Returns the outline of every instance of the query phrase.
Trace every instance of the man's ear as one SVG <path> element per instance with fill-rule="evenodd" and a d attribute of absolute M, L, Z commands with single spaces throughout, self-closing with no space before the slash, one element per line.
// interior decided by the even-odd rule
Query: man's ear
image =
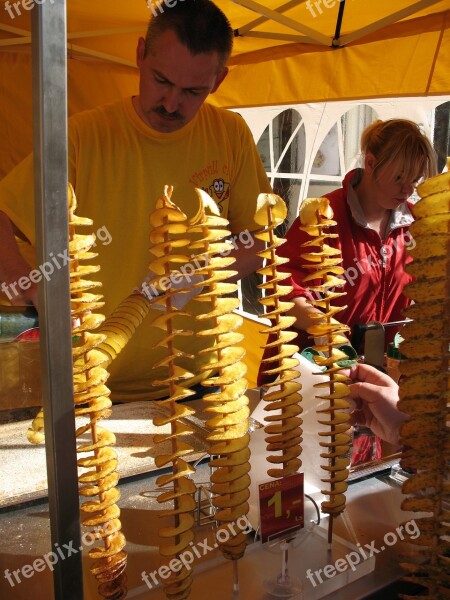
<path fill-rule="evenodd" d="M 228 70 L 229 71 L 227 67 L 224 67 L 221 72 L 218 73 L 215 83 L 210 93 L 214 93 L 217 90 L 228 74 Z"/>
<path fill-rule="evenodd" d="M 136 63 L 138 67 L 139 69 L 144 59 L 145 53 L 145 39 L 141 36 L 138 41 L 137 47 L 136 50 Z"/>

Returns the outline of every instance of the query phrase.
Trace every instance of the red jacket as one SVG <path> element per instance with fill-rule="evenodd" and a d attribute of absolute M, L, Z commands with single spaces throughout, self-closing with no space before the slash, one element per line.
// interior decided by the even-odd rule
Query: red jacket
<path fill-rule="evenodd" d="M 386 239 L 384 244 L 377 232 L 368 228 L 353 187 L 360 179 L 362 171 L 358 169 L 347 174 L 343 182 L 343 187 L 326 195 L 329 199 L 337 225 L 329 229 L 329 233 L 338 233 L 338 237 L 327 239 L 328 244 L 341 250 L 344 270 L 345 286 L 335 291 L 346 291 L 346 295 L 332 301 L 334 306 L 344 306 L 343 310 L 336 315 L 337 320 L 352 327 L 356 324 L 363 324 L 373 320 L 383 323 L 404 319 L 403 310 L 410 302 L 402 292 L 404 287 L 412 278 L 405 271 L 405 266 L 411 259 L 407 254 L 406 249 L 414 247 L 415 243 L 408 231 L 408 227 L 414 220 L 407 203 L 392 212 Z M 299 229 L 298 217 L 288 231 L 285 244 L 278 248 L 278 255 L 289 258 L 289 262 L 281 266 L 279 270 L 290 272 L 292 277 L 285 281 L 295 288 L 286 298 L 292 298 L 300 296 L 310 297 L 306 287 L 302 283 L 306 270 L 301 269 L 306 260 L 300 258 L 300 254 L 318 250 L 314 247 L 301 249 L 302 243 L 312 239 L 309 235 Z M 300 332 L 298 342 L 302 348 L 311 345 L 311 341 L 305 332 Z M 392 340 L 398 328 L 389 326 L 386 330 L 386 343 Z"/>

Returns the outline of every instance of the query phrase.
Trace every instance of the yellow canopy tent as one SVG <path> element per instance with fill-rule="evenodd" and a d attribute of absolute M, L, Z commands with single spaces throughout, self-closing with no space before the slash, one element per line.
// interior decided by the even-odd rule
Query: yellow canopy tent
<path fill-rule="evenodd" d="M 235 47 L 230 66 L 230 75 L 211 100 L 217 104 L 231 108 L 366 98 L 437 95 L 449 94 L 450 84 L 448 59 L 450 16 L 450 0 L 272 0 L 215 0 L 229 17 L 236 34 Z M 30 12 L 33 7 L 40 9 L 33 25 L 40 35 L 33 38 L 36 81 L 34 111 L 36 161 L 36 209 L 43 218 L 37 220 L 38 262 L 61 243 L 68 227 L 64 199 L 66 146 L 63 133 L 65 122 L 65 55 L 63 29 L 65 25 L 64 5 L 67 4 L 68 88 L 68 111 L 72 113 L 137 92 L 138 79 L 134 59 L 137 36 L 144 34 L 149 16 L 185 0 L 157 0 L 150 6 L 142 0 L 0 0 L 0 178 L 32 149 L 32 124 L 33 104 Z M 73 428 L 72 369 L 68 275 L 62 268 L 42 288 L 40 313 L 43 335 L 41 341 L 49 499 L 53 543 L 73 542 L 75 548 L 80 544 L 75 444 Z M 55 565 L 53 574 L 56 600 L 82 596 L 81 553 Z"/>
<path fill-rule="evenodd" d="M 263 0 L 216 0 L 228 16 L 236 33 L 235 44 L 228 77 L 210 101 L 226 107 L 242 107 L 365 98 L 440 95 L 450 92 L 449 48 L 450 44 L 450 0 L 395 0 L 379 0 L 369 3 L 365 0 Z M 95 0 L 67 0 L 69 114 L 137 91 L 137 73 L 134 57 L 137 37 L 143 34 L 150 16 L 169 9 L 178 0 L 154 0 L 149 6 L 145 0 Z M 0 2 L 0 120 L 0 178 L 31 149 L 31 57 L 30 10 L 35 0 L 6 1 Z M 40 4 L 56 0 L 40 0 Z"/>

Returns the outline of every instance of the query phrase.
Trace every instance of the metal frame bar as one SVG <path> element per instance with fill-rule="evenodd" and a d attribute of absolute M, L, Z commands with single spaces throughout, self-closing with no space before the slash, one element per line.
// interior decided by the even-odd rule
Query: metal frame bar
<path fill-rule="evenodd" d="M 56 268 L 50 277 L 39 283 L 39 304 L 43 402 L 44 406 L 48 492 L 52 549 L 60 548 L 64 551 L 65 559 L 58 560 L 54 567 L 53 575 L 55 600 L 83 600 L 83 586 L 81 548 L 73 391 L 69 267 L 66 263 L 62 268 Z M 42 3 L 32 8 L 33 99 L 36 245 L 38 264 L 51 263 L 50 257 L 67 252 L 68 246 L 67 176 L 67 69 L 66 46 L 66 0 L 59 0 L 53 3 Z M 65 552 L 65 546 L 76 549 L 77 553 Z"/>
<path fill-rule="evenodd" d="M 304 36 L 291 34 L 275 33 L 260 31 L 250 31 L 242 37 L 249 38 L 258 38 L 268 40 L 274 40 L 290 42 L 295 43 L 312 44 L 316 44 L 316 42 L 313 38 Z M 237 30 L 239 36 L 241 35 L 239 30 Z"/>
<path fill-rule="evenodd" d="M 267 16 L 261 16 L 254 20 L 241 27 L 237 30 L 240 35 L 245 35 L 256 27 L 270 20 Z M 291 0 L 285 4 L 284 4 L 276 9 L 280 14 L 282 14 L 291 8 L 295 8 L 307 0 Z"/>
<path fill-rule="evenodd" d="M 335 33 L 333 40 L 333 46 L 335 47 L 339 47 L 339 40 L 341 32 L 342 24 L 345 10 L 345 6 L 346 0 L 341 0 L 340 2 L 337 20 L 336 24 Z"/>
<path fill-rule="evenodd" d="M 414 3 L 379 20 L 367 26 L 341 37 L 339 41 L 341 46 L 344 46 L 389 25 L 396 23 L 420 11 L 421 10 L 438 3 L 441 0 L 420 0 Z"/>
<path fill-rule="evenodd" d="M 70 42 L 68 46 L 70 53 L 77 53 L 82 56 L 94 57 L 102 60 L 134 68 L 136 68 L 136 62 L 106 53 L 90 49 L 84 46 L 76 45 Z M 11 38 L 0 40 L 0 48 L 13 46 L 28 45 L 32 41 L 32 37 L 29 31 L 0 24 L 0 29 L 21 36 L 16 38 Z M 136 28 L 127 28 L 129 29 L 103 30 L 66 34 L 66 41 L 69 40 L 90 37 L 97 37 L 103 35 L 130 33 L 136 31 L 141 31 Z"/>
<path fill-rule="evenodd" d="M 288 28 L 305 35 L 309 38 L 313 39 L 317 44 L 330 47 L 331 39 L 321 33 L 302 24 L 292 19 L 281 14 L 276 10 L 270 9 L 257 2 L 254 0 L 231 0 L 231 1 L 252 11 L 268 19 L 281 24 Z M 237 29 L 237 34 L 239 34 L 241 30 Z M 299 4 L 302 2 L 299 0 Z"/>

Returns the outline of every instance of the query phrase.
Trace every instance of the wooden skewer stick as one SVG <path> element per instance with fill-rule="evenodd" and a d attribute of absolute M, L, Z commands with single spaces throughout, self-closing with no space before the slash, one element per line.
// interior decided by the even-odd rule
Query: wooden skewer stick
<path fill-rule="evenodd" d="M 233 571 L 234 577 L 233 592 L 238 594 L 239 590 L 239 577 L 238 564 L 238 560 L 233 560 Z"/>
<path fill-rule="evenodd" d="M 328 527 L 328 550 L 331 550 L 332 546 L 333 530 L 334 519 L 333 515 L 330 514 L 329 518 Z"/>

